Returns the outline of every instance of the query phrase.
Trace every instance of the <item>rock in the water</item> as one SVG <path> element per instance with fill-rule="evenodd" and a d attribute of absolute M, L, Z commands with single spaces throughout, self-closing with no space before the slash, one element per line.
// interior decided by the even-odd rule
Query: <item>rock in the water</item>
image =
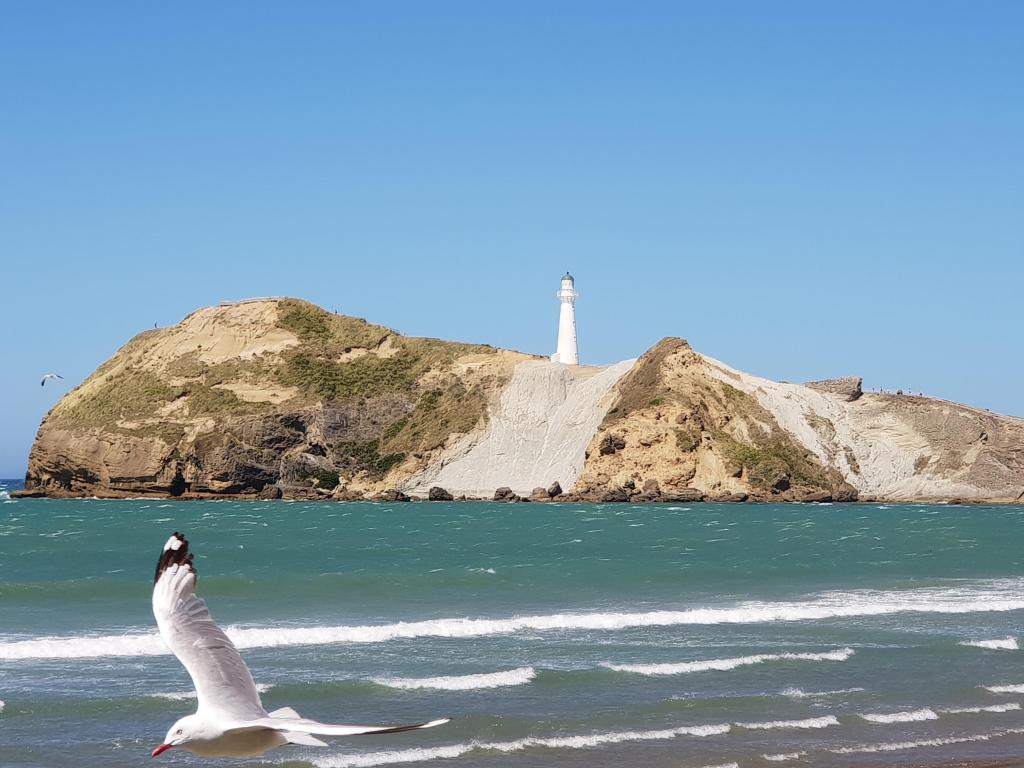
<path fill-rule="evenodd" d="M 336 501 L 360 501 L 364 499 L 363 493 L 357 491 L 342 485 L 337 486 L 331 494 L 331 498 Z"/>
<path fill-rule="evenodd" d="M 629 500 L 629 495 L 626 489 L 621 487 L 606 489 L 600 497 L 600 502 L 625 502 Z"/>
<path fill-rule="evenodd" d="M 711 496 L 706 500 L 721 503 L 739 503 L 746 502 L 749 497 L 747 493 L 733 493 L 727 492 Z"/>
<path fill-rule="evenodd" d="M 541 486 L 533 489 L 529 497 L 529 501 L 537 501 L 546 500 L 550 498 L 546 489 Z"/>
<path fill-rule="evenodd" d="M 700 490 L 695 488 L 687 487 L 686 488 L 676 489 L 669 491 L 663 491 L 661 497 L 664 501 L 681 502 L 698 502 L 704 500 L 705 494 Z"/>
<path fill-rule="evenodd" d="M 810 491 L 796 494 L 795 499 L 797 501 L 808 503 L 815 502 L 828 502 L 832 501 L 832 494 L 827 491 Z"/>
<path fill-rule="evenodd" d="M 555 480 L 547 489 L 547 493 L 549 497 L 553 498 L 562 495 L 563 490 L 559 482 Z"/>
<path fill-rule="evenodd" d="M 514 500 L 516 495 L 510 487 L 501 487 L 495 490 L 493 497 L 493 501 L 503 501 Z"/>
<path fill-rule="evenodd" d="M 378 497 L 378 500 L 390 502 L 407 502 L 411 501 L 411 498 L 401 490 L 395 488 L 391 488 L 383 491 Z"/>
<path fill-rule="evenodd" d="M 267 485 L 259 493 L 258 498 L 262 500 L 280 500 L 283 496 L 283 492 L 277 485 Z"/>
<path fill-rule="evenodd" d="M 428 497 L 428 501 L 454 501 L 452 494 L 445 489 L 437 486 L 429 488 Z"/>

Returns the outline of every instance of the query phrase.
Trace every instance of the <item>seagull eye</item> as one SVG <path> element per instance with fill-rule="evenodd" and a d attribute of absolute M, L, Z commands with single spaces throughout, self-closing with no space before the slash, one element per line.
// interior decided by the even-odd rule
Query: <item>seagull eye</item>
<path fill-rule="evenodd" d="M 180 728 L 176 731 L 176 735 L 180 735 L 183 733 L 183 729 L 180 729 Z"/>

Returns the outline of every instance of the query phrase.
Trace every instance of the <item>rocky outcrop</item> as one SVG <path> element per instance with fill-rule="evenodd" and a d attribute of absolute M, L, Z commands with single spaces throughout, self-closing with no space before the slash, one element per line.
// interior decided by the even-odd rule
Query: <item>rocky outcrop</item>
<path fill-rule="evenodd" d="M 856 401 L 862 394 L 862 377 L 851 376 L 842 378 L 808 382 L 804 386 L 823 393 L 835 395 L 849 402 Z"/>
<path fill-rule="evenodd" d="M 716 378 L 700 355 L 681 339 L 665 339 L 645 354 L 617 386 L 618 397 L 592 441 L 580 486 L 596 488 L 608 487 L 613 494 L 616 488 L 638 486 L 637 500 L 696 501 L 706 494 L 729 495 L 756 493 L 785 501 L 795 494 L 846 489 L 846 484 L 839 472 L 808 455 L 808 451 L 790 435 L 774 425 L 774 419 L 752 397 Z"/>
<path fill-rule="evenodd" d="M 856 496 L 892 500 L 949 500 L 957 497 L 975 501 L 1012 502 L 1024 489 L 1024 421 L 941 400 L 917 396 L 865 393 L 853 401 L 801 385 L 781 383 L 743 373 L 708 358 L 704 359 L 712 376 L 751 397 L 816 463 L 834 468 L 847 485 L 830 489 L 833 501 L 848 501 Z"/>
<path fill-rule="evenodd" d="M 454 499 L 453 495 L 444 488 L 435 486 L 430 488 L 427 497 L 429 501 L 453 501 Z"/>

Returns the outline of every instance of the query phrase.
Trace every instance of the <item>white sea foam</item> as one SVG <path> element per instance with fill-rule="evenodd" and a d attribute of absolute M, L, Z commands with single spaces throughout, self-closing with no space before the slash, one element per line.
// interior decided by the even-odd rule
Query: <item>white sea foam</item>
<path fill-rule="evenodd" d="M 833 715 L 797 720 L 786 720 L 748 723 L 736 723 L 736 726 L 750 730 L 797 729 L 818 729 L 832 726 L 839 725 L 838 719 Z"/>
<path fill-rule="evenodd" d="M 823 620 L 833 618 L 887 615 L 908 612 L 950 614 L 1024 610 L 1023 580 L 992 581 L 985 586 L 883 592 L 877 591 L 829 592 L 801 602 L 743 602 L 730 607 L 701 608 L 639 612 L 562 613 L 504 618 L 448 618 L 377 625 L 350 625 L 299 627 L 228 627 L 228 634 L 238 648 L 271 647 L 341 643 L 374 643 L 421 637 L 463 638 L 547 631 L 609 631 L 637 628 L 688 625 L 746 624 Z M 46 637 L 0 643 L 0 660 L 161 655 L 169 652 L 157 634 L 130 633 L 113 635 Z"/>
<path fill-rule="evenodd" d="M 967 641 L 961 642 L 960 645 L 997 650 L 1019 650 L 1018 640 L 1011 636 L 1002 639 L 998 639 Z"/>
<path fill-rule="evenodd" d="M 958 737 L 946 737 L 900 742 L 885 743 L 850 747 L 836 748 L 829 751 L 837 754 L 873 753 L 905 750 L 926 747 L 944 746 L 965 743 L 985 741 L 1000 737 L 1024 733 L 1024 729 L 1012 729 L 1008 730 Z"/>
<path fill-rule="evenodd" d="M 982 686 L 990 692 L 999 694 L 1010 693 L 1024 693 L 1024 684 L 1009 684 L 1011 685 Z"/>
<path fill-rule="evenodd" d="M 0 700 L 0 712 L 2 712 L 6 706 L 4 701 Z"/>
<path fill-rule="evenodd" d="M 197 695 L 195 691 L 181 691 L 179 692 L 159 692 L 147 694 L 150 698 L 158 698 L 177 701 L 196 699 Z M 275 684 L 256 684 L 257 691 L 262 694 L 272 689 Z"/>
<path fill-rule="evenodd" d="M 860 717 L 865 720 L 874 723 L 897 723 L 925 721 L 938 719 L 938 714 L 933 710 L 929 708 L 922 708 L 917 710 L 891 713 L 871 713 L 861 714 Z"/>
<path fill-rule="evenodd" d="M 474 674 L 458 676 L 445 676 L 422 678 L 372 678 L 373 682 L 389 687 L 408 690 L 421 689 L 435 689 L 457 691 L 479 689 L 487 689 L 527 684 L 537 676 L 533 667 L 520 668 L 492 673 Z"/>
<path fill-rule="evenodd" d="M 1002 713 L 1021 710 L 1021 705 L 1018 703 L 1006 703 L 1006 704 L 961 708 L 955 708 L 940 710 L 943 714 L 969 714 L 992 713 Z"/>
<path fill-rule="evenodd" d="M 601 665 L 611 670 L 646 675 L 672 675 L 706 671 L 728 671 L 739 667 L 783 660 L 828 661 L 845 661 L 855 653 L 850 647 L 834 651 L 818 653 L 796 653 L 762 654 L 748 656 L 689 662 L 653 664 L 616 664 L 606 663 Z"/>
<path fill-rule="evenodd" d="M 856 687 L 843 689 L 806 692 L 796 687 L 788 687 L 781 692 L 782 695 L 792 698 L 804 698 L 825 697 L 833 695 L 837 695 L 860 692 L 866 690 L 861 687 Z"/>
<path fill-rule="evenodd" d="M 312 756 L 311 761 L 318 768 L 372 768 L 376 766 L 454 758 L 476 751 L 489 751 L 507 753 L 518 752 L 533 748 L 568 749 L 583 749 L 626 742 L 671 739 L 680 736 L 709 736 L 729 733 L 729 724 L 720 725 L 691 726 L 645 731 L 625 731 L 545 738 L 529 737 L 507 742 L 472 742 L 428 748 L 419 748 L 348 755 Z M 715 768 L 731 768 L 734 763 Z"/>
<path fill-rule="evenodd" d="M 807 751 L 797 751 L 799 752 L 774 754 L 766 754 L 762 755 L 763 759 L 770 762 L 783 762 L 798 759 L 806 755 Z"/>

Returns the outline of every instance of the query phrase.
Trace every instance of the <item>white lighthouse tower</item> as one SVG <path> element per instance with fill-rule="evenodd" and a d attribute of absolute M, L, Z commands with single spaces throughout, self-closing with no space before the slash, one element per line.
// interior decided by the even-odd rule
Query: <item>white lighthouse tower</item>
<path fill-rule="evenodd" d="M 569 365 L 578 365 L 579 361 L 577 341 L 575 313 L 575 303 L 577 295 L 574 285 L 574 278 L 567 272 L 561 281 L 557 297 L 560 303 L 559 327 L 556 353 L 551 356 L 551 360 Z"/>

